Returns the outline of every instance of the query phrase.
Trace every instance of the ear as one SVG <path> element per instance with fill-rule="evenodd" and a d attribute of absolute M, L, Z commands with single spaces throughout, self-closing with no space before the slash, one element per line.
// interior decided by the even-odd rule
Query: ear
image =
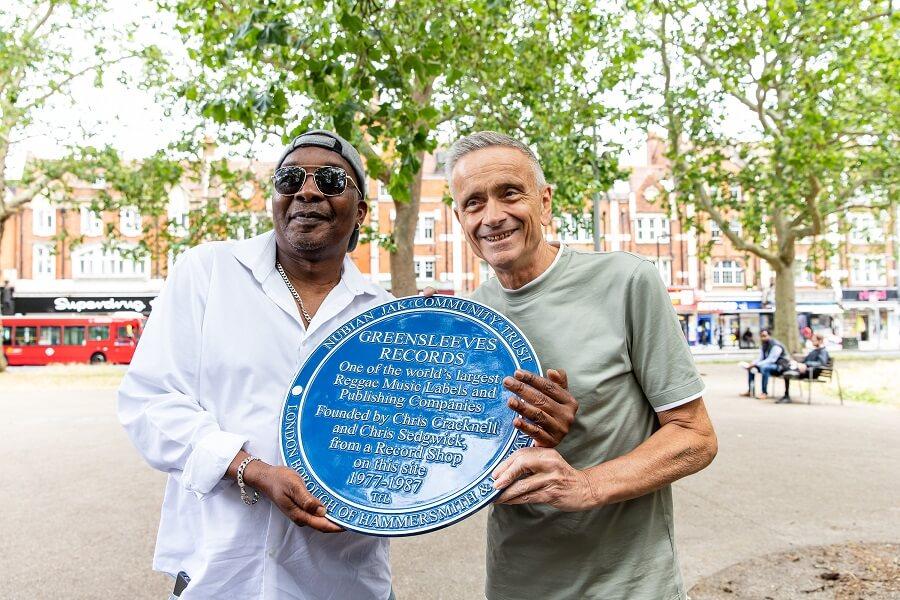
<path fill-rule="evenodd" d="M 541 195 L 541 223 L 545 226 L 550 226 L 552 219 L 552 188 L 548 183 L 545 187 Z"/>
<path fill-rule="evenodd" d="M 368 204 L 363 200 L 359 200 L 357 208 L 357 222 L 360 226 L 363 223 L 368 213 Z"/>

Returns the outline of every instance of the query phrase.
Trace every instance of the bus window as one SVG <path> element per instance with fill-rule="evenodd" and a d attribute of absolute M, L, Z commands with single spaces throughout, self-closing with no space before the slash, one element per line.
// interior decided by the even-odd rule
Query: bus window
<path fill-rule="evenodd" d="M 12 326 L 3 326 L 2 331 L 2 344 L 5 346 L 12 344 Z"/>
<path fill-rule="evenodd" d="M 132 344 L 136 341 L 134 331 L 134 327 L 130 323 L 125 325 L 122 325 L 116 328 L 116 344 L 122 345 L 125 344 Z"/>
<path fill-rule="evenodd" d="M 85 345 L 85 328 L 82 326 L 66 326 L 64 329 L 64 333 L 63 337 L 65 345 L 76 346 L 80 346 Z"/>
<path fill-rule="evenodd" d="M 40 329 L 39 345 L 47 346 L 50 345 L 59 345 L 61 342 L 61 338 L 62 328 L 59 326 L 42 326 Z"/>
<path fill-rule="evenodd" d="M 88 339 L 91 341 L 105 341 L 109 339 L 109 325 L 91 325 L 88 329 Z"/>
<path fill-rule="evenodd" d="M 16 345 L 22 346 L 37 345 L 37 327 L 33 326 L 17 326 L 15 330 L 15 335 Z"/>

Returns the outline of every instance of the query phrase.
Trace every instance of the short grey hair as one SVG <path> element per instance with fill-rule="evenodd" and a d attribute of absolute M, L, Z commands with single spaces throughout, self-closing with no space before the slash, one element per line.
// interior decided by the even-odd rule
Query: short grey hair
<path fill-rule="evenodd" d="M 466 155 L 475 151 L 492 147 L 503 147 L 516 149 L 527 157 L 533 168 L 536 182 L 542 188 L 547 185 L 543 170 L 536 155 L 527 144 L 503 133 L 487 130 L 474 133 L 457 140 L 449 149 L 446 159 L 446 174 L 448 182 L 448 186 L 452 185 L 452 172 L 457 162 Z"/>

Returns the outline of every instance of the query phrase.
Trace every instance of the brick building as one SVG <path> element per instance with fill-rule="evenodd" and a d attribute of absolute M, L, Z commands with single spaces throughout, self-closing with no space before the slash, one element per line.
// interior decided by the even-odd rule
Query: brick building
<path fill-rule="evenodd" d="M 662 141 L 649 136 L 644 161 L 632 167 L 630 177 L 602 196 L 598 208 L 601 251 L 630 251 L 654 262 L 668 288 L 686 336 L 692 344 L 727 347 L 756 344 L 760 328 L 772 326 L 774 305 L 774 276 L 767 262 L 736 250 L 714 222 L 697 215 L 704 230 L 699 234 L 685 227 L 684 218 L 667 201 L 670 185 Z M 84 298 L 150 302 L 160 288 L 172 256 L 134 260 L 102 248 L 103 227 L 116 226 L 127 245 L 138 243 L 145 220 L 134 208 L 96 216 L 87 207 L 97 188 L 86 184 L 76 189 L 71 202 L 57 207 L 41 197 L 7 222 L 0 248 L 0 279 L 15 286 L 17 312 L 47 312 Z M 897 267 L 894 230 L 898 215 L 858 212 L 831 218 L 826 239 L 839 251 L 829 259 L 813 257 L 809 244 L 797 246 L 797 283 L 798 325 L 859 339 L 865 346 L 900 346 L 900 315 L 897 298 Z M 437 154 L 426 159 L 414 255 L 417 284 L 421 288 L 429 285 L 446 292 L 467 295 L 491 274 L 488 265 L 472 253 L 446 199 L 447 188 Z M 593 236 L 589 226 L 591 205 L 581 219 L 563 215 L 546 235 L 580 249 L 593 249 Z M 372 244 L 361 244 L 351 256 L 362 271 L 388 289 L 390 285 L 389 251 Z M 176 187 L 171 191 L 168 216 L 176 221 L 187 218 L 188 209 L 216 195 L 203 180 Z M 382 233 L 390 233 L 395 214 L 393 201 L 379 182 L 369 181 L 367 190 L 370 202 L 369 224 Z M 257 190 L 249 189 L 255 211 L 270 209 L 270 204 Z M 257 163 L 251 167 L 263 177 L 273 168 L 271 164 Z M 80 243 L 73 248 L 70 239 L 81 236 Z M 730 227 L 741 227 L 735 218 Z"/>

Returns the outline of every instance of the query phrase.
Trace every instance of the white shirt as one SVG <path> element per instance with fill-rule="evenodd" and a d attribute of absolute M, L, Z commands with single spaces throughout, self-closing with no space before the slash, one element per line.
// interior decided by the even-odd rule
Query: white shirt
<path fill-rule="evenodd" d="M 278 422 L 287 391 L 302 364 L 321 341 L 346 320 L 393 297 L 363 277 L 349 257 L 344 260 L 341 282 L 327 295 L 306 331 L 290 292 L 276 270 L 274 232 L 243 241 L 206 243 L 186 252 L 171 273 L 157 301 L 118 393 L 118 418 L 149 465 L 168 473 L 153 568 L 173 575 L 184 569 L 192 579 L 181 600 L 212 599 L 384 600 L 390 594 L 390 572 L 387 540 L 348 532 L 327 534 L 294 524 L 263 496 L 253 507 L 243 504 L 236 483 L 222 478 L 240 448 L 271 464 L 280 464 Z"/>

